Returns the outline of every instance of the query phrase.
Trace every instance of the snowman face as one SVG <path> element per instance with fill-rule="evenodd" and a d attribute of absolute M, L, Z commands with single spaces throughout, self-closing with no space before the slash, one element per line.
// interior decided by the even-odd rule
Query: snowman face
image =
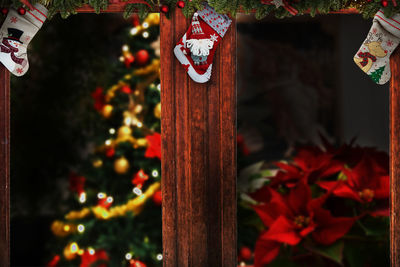
<path fill-rule="evenodd" d="M 12 40 L 8 40 L 8 42 L 12 47 L 17 48 L 19 47 L 20 43 L 16 41 Z"/>

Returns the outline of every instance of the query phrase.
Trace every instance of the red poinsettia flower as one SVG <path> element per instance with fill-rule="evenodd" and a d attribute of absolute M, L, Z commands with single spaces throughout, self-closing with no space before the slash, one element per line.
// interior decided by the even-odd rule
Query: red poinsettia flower
<path fill-rule="evenodd" d="M 303 182 L 299 182 L 287 195 L 283 195 L 270 188 L 271 198 L 270 202 L 253 207 L 263 222 L 269 228 L 259 237 L 258 242 L 260 247 L 267 247 L 276 246 L 276 242 L 294 246 L 300 243 L 302 239 L 310 234 L 315 241 L 324 244 L 331 244 L 348 232 L 357 218 L 337 217 L 333 217 L 330 212 L 322 207 L 328 195 L 327 194 L 315 199 L 312 198 L 309 186 Z M 275 252 L 267 255 L 260 255 L 262 249 L 257 250 L 256 244 L 255 254 L 255 258 L 265 260 L 260 260 L 260 265 L 265 264 L 274 259 Z"/>
<path fill-rule="evenodd" d="M 262 267 L 274 260 L 278 255 L 280 250 L 281 243 L 262 238 L 262 236 L 267 232 L 264 232 L 256 242 L 255 246 L 254 263 L 254 267 Z"/>
<path fill-rule="evenodd" d="M 318 180 L 328 177 L 336 173 L 340 172 L 344 164 L 339 161 L 334 159 L 334 155 L 323 151 L 315 147 L 305 147 L 300 149 L 296 156 L 294 158 L 293 163 L 287 163 L 279 162 L 274 165 L 280 168 L 275 177 L 271 179 L 271 186 L 274 188 L 278 186 L 283 185 L 289 188 L 295 187 L 297 183 L 304 180 L 310 184 L 314 183 Z"/>
<path fill-rule="evenodd" d="M 90 253 L 87 249 L 81 256 L 81 262 L 80 267 L 88 267 L 92 266 L 92 264 L 100 260 L 106 261 L 108 260 L 108 256 L 105 250 L 97 250 L 93 253 Z M 102 267 L 106 267 L 106 264 L 100 264 L 95 266 Z"/>
<path fill-rule="evenodd" d="M 103 93 L 103 88 L 99 87 L 97 87 L 91 94 L 91 95 L 94 100 L 94 107 L 97 111 L 101 112 L 105 104 L 105 97 Z"/>
<path fill-rule="evenodd" d="M 157 157 L 157 158 L 161 159 L 161 136 L 159 133 L 155 133 L 152 135 L 145 136 L 148 143 L 148 146 L 144 156 L 147 158 L 153 158 Z"/>
<path fill-rule="evenodd" d="M 76 173 L 71 173 L 69 176 L 69 188 L 72 192 L 76 192 L 79 194 L 80 194 L 85 191 L 84 190 L 85 181 L 86 181 L 85 177 L 77 175 Z"/>
<path fill-rule="evenodd" d="M 382 171 L 380 164 L 373 160 L 368 156 L 364 156 L 358 164 L 352 169 L 345 168 L 343 171 L 345 181 L 322 181 L 317 184 L 327 190 L 332 190 L 333 194 L 339 197 L 348 198 L 352 199 L 361 203 L 369 203 L 375 200 L 381 200 L 388 199 L 390 194 L 389 185 L 389 175 L 382 175 Z M 381 215 L 388 216 L 388 205 L 384 210 L 380 210 L 376 215 Z"/>
<path fill-rule="evenodd" d="M 141 189 L 142 188 L 144 183 L 148 180 L 149 176 L 141 169 L 135 174 L 132 180 L 132 184 Z"/>

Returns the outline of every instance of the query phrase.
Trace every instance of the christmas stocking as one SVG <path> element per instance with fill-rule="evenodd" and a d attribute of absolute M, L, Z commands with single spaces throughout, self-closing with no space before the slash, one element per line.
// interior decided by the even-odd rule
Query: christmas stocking
<path fill-rule="evenodd" d="M 397 14 L 391 18 L 387 18 L 382 11 L 379 11 L 374 18 L 372 27 L 366 39 L 354 58 L 355 63 L 367 74 L 371 77 L 373 81 L 379 84 L 384 84 L 389 80 L 391 75 L 389 59 L 392 53 L 398 45 L 400 41 L 400 14 Z"/>
<path fill-rule="evenodd" d="M 0 30 L 0 37 L 1 41 L 0 46 L 0 62 L 13 74 L 17 76 L 21 76 L 25 74 L 29 67 L 27 55 L 27 47 L 31 40 L 42 26 L 47 17 L 47 9 L 43 6 L 39 4 L 33 5 L 34 9 L 26 11 L 25 15 L 18 14 L 16 10 L 12 9 L 11 8 Z"/>
<path fill-rule="evenodd" d="M 231 24 L 231 20 L 225 15 L 218 14 L 209 6 L 205 3 L 205 7 L 202 11 L 197 11 L 193 16 L 191 24 L 188 30 L 180 40 L 174 49 L 174 53 L 177 58 L 184 67 L 191 79 L 199 83 L 205 83 L 210 79 L 212 67 L 213 57 L 217 47 Z"/>

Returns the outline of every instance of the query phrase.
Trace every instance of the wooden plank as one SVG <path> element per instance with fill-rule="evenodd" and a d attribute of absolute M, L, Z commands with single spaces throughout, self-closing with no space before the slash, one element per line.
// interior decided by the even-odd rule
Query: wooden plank
<path fill-rule="evenodd" d="M 4 66 L 0 65 L 0 219 L 0 266 L 9 266 L 10 260 L 10 253 L 9 224 L 10 190 L 9 185 L 10 165 L 9 167 L 10 153 L 10 78 L 8 70 Z"/>
<path fill-rule="evenodd" d="M 168 21 L 163 14 L 161 18 L 161 71 L 162 131 L 162 156 L 163 232 L 164 266 L 235 266 L 237 261 L 236 252 L 236 76 L 236 24 L 232 25 L 218 48 L 214 59 L 213 72 L 210 82 L 203 84 L 194 83 L 188 76 L 173 54 L 173 47 L 187 30 L 190 20 L 185 19 L 180 10 L 176 10 Z"/>
<path fill-rule="evenodd" d="M 400 266 L 400 50 L 396 49 L 392 55 L 390 61 L 392 74 L 390 88 L 390 177 L 391 199 L 390 206 L 391 206 L 390 229 L 391 257 L 391 267 Z"/>

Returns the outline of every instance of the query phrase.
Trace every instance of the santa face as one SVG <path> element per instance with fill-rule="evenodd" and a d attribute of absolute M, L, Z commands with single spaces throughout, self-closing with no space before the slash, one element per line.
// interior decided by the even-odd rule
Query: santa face
<path fill-rule="evenodd" d="M 17 48 L 19 47 L 20 43 L 14 40 L 10 40 L 9 38 L 8 42 L 12 47 Z"/>

